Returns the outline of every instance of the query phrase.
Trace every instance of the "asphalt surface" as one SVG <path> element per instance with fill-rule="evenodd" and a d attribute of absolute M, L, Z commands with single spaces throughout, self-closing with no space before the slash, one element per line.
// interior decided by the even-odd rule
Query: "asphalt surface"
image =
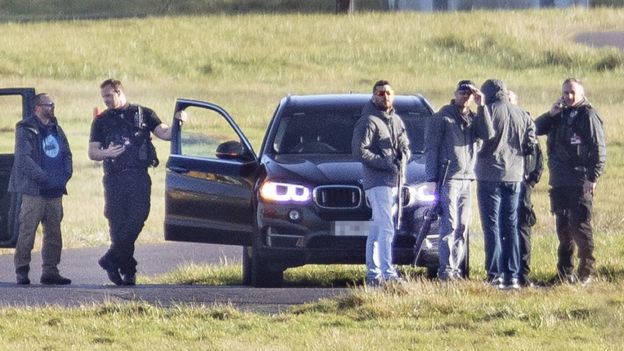
<path fill-rule="evenodd" d="M 138 285 L 134 287 L 118 287 L 109 282 L 104 271 L 97 264 L 97 259 L 105 252 L 106 247 L 64 250 L 60 270 L 63 275 L 73 280 L 70 286 L 47 286 L 39 284 L 41 269 L 40 252 L 33 252 L 30 277 L 31 286 L 16 285 L 12 255 L 0 255 L 0 306 L 61 306 L 70 307 L 101 304 L 107 302 L 117 302 L 140 301 L 162 306 L 182 305 L 187 304 L 196 305 L 231 304 L 243 310 L 272 313 L 278 313 L 291 306 L 337 296 L 346 292 L 346 288 L 252 288 L 244 286 L 201 286 L 179 285 Z M 220 264 L 224 262 L 241 262 L 241 248 L 233 246 L 168 242 L 160 244 L 148 244 L 138 245 L 135 256 L 139 262 L 138 275 L 145 276 L 161 275 L 189 263 L 204 264 Z"/>

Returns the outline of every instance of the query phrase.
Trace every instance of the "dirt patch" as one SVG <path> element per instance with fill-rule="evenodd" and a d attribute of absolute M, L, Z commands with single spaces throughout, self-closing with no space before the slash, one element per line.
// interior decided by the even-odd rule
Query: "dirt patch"
<path fill-rule="evenodd" d="M 598 48 L 603 47 L 615 47 L 620 49 L 624 51 L 624 31 L 614 32 L 590 32 L 582 33 L 576 36 L 575 41 L 589 46 Z"/>

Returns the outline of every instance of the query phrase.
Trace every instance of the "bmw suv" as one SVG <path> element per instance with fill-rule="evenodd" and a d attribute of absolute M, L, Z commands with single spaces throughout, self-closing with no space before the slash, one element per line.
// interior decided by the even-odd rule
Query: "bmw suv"
<path fill-rule="evenodd" d="M 259 152 L 254 151 L 252 145 L 230 115 L 222 108 L 211 103 L 179 98 L 174 111 L 186 110 L 190 120 L 184 124 L 174 121 L 170 156 L 167 163 L 165 233 L 166 240 L 239 245 L 243 247 L 243 280 L 245 285 L 262 286 L 278 286 L 282 283 L 284 269 L 307 264 L 363 264 L 365 260 L 365 245 L 371 213 L 362 185 L 362 165 L 351 156 L 351 141 L 354 126 L 371 95 L 357 94 L 287 96 L 281 100 L 266 131 Z M 422 248 L 416 258 L 414 248 L 422 224 L 435 199 L 424 191 L 424 142 L 426 125 L 432 114 L 432 107 L 423 96 L 395 96 L 394 107 L 407 128 L 413 155 L 408 164 L 406 181 L 403 189 L 404 203 L 402 224 L 394 239 L 394 263 L 399 264 L 414 264 L 427 268 L 428 275 L 435 275 L 438 266 L 437 247 L 437 224 L 431 225 L 431 231 L 421 234 Z"/>

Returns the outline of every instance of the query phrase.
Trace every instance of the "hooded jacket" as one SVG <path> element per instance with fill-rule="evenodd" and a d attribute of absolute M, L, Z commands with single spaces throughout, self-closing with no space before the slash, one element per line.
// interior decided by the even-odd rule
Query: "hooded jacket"
<path fill-rule="evenodd" d="M 9 181 L 8 191 L 25 194 L 33 196 L 40 196 L 42 189 L 45 189 L 50 176 L 42 168 L 43 157 L 43 152 L 42 148 L 43 140 L 36 117 L 34 115 L 17 123 L 16 128 L 15 154 L 13 166 Z M 63 153 L 62 157 L 64 170 L 63 171 L 66 177 L 65 184 L 72 174 L 72 156 L 68 142 L 64 133 L 60 126 L 57 124 L 57 120 L 53 118 L 52 122 L 58 134 L 58 139 L 61 144 L 60 149 Z M 63 186 L 63 194 L 67 193 L 66 188 Z"/>
<path fill-rule="evenodd" d="M 535 126 L 529 115 L 519 107 L 508 101 L 507 90 L 503 81 L 491 79 L 485 82 L 481 89 L 485 97 L 485 102 L 491 116 L 495 133 L 494 137 L 484 141 L 483 145 L 477 156 L 476 171 L 477 180 L 485 182 L 522 182 L 524 173 L 524 156 L 532 151 L 533 146 L 536 142 L 535 131 Z"/>
<path fill-rule="evenodd" d="M 477 153 L 480 140 L 486 140 L 494 136 L 494 131 L 491 118 L 487 109 L 479 106 L 476 113 L 469 110 L 467 114 L 462 116 L 460 109 L 452 100 L 450 104 L 443 107 L 433 116 L 427 129 L 426 138 L 426 181 L 431 182 L 437 182 L 442 175 L 444 165 L 446 160 L 450 161 L 446 179 L 474 180 L 476 175 L 474 171 Z"/>
<path fill-rule="evenodd" d="M 363 108 L 361 117 L 355 125 L 352 141 L 352 153 L 354 158 L 363 164 L 363 185 L 365 190 L 378 186 L 385 186 L 394 187 L 397 183 L 399 157 L 403 157 L 407 162 L 411 156 L 406 130 L 403 122 L 393 109 L 388 112 L 379 110 L 370 100 Z"/>
<path fill-rule="evenodd" d="M 602 122 L 596 111 L 587 100 L 583 99 L 580 103 L 572 107 L 567 107 L 552 117 L 548 111 L 535 120 L 537 135 L 547 135 L 547 147 L 548 163 L 550 175 L 549 184 L 554 187 L 565 186 L 582 186 L 584 181 L 588 180 L 595 183 L 604 170 L 606 159 L 606 140 Z"/>

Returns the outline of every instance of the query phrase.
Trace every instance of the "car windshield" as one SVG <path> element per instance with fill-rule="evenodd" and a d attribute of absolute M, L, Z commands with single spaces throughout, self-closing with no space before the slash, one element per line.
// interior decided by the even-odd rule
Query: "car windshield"
<path fill-rule="evenodd" d="M 361 109 L 338 111 L 317 111 L 288 113 L 281 117 L 272 146 L 275 154 L 351 154 L 351 142 L 354 126 L 360 117 Z M 419 111 L 402 111 L 397 108 L 397 112 L 404 122 L 410 141 L 411 149 L 413 154 L 424 153 L 424 137 L 428 113 L 427 116 Z"/>

